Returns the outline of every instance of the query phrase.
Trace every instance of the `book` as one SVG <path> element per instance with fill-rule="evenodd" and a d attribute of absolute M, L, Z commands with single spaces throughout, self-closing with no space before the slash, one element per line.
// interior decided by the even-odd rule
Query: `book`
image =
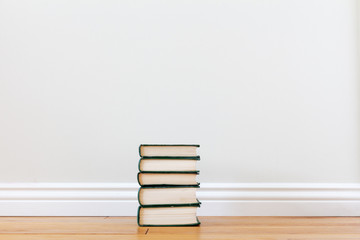
<path fill-rule="evenodd" d="M 196 191 L 199 187 L 197 180 L 197 176 L 199 172 L 196 167 L 197 163 L 200 159 L 196 151 L 200 145 L 194 144 L 140 144 L 139 151 L 140 159 L 138 165 L 139 172 L 137 176 L 137 180 L 140 186 L 138 193 L 138 201 L 140 205 L 138 209 L 137 220 L 139 226 L 196 226 L 200 224 L 196 214 L 197 209 L 201 203 L 196 196 Z"/>
<path fill-rule="evenodd" d="M 144 186 L 139 189 L 138 196 L 138 201 L 141 206 L 148 206 L 146 207 L 153 206 L 161 205 L 163 206 L 167 205 L 172 206 L 198 206 L 200 203 L 196 197 L 196 191 L 199 186 Z"/>
<path fill-rule="evenodd" d="M 138 182 L 140 186 L 153 185 L 199 185 L 199 184 L 196 180 L 196 178 L 199 173 L 198 171 L 187 172 L 171 171 L 164 172 L 152 171 L 143 171 L 138 173 L 137 178 Z"/>
<path fill-rule="evenodd" d="M 197 155 L 197 148 L 201 146 L 200 145 L 192 144 L 141 144 L 139 147 L 139 153 L 141 157 L 146 156 L 181 156 L 196 157 Z"/>
<path fill-rule="evenodd" d="M 165 156 L 161 157 L 143 157 L 139 160 L 139 164 L 138 165 L 139 171 L 196 171 L 196 163 L 200 160 L 200 156 L 194 157 L 178 157 Z"/>
<path fill-rule="evenodd" d="M 139 226 L 195 226 L 201 224 L 196 216 L 197 206 L 189 207 L 148 207 L 141 207 L 141 205 L 138 209 L 137 220 Z"/>

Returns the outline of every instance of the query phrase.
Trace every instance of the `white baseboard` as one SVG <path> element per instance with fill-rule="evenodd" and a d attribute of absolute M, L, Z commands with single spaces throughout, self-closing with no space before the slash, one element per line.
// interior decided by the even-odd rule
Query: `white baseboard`
<path fill-rule="evenodd" d="M 198 216 L 360 216 L 360 184 L 354 183 L 326 183 L 322 184 L 314 183 L 203 183 L 197 195 L 202 204 L 198 212 Z M 138 188 L 137 183 L 0 183 L 0 216 L 136 216 L 138 204 L 136 199 Z"/>

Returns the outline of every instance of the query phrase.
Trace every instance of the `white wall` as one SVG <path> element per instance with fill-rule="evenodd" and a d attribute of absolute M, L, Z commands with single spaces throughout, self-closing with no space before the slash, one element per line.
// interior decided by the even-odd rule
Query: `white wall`
<path fill-rule="evenodd" d="M 163 1 L 157 0 L 121 1 L 79 0 L 75 1 L 55 0 L 14 1 L 0 0 L 0 182 L 136 182 L 138 144 L 143 143 L 201 143 L 201 182 L 360 182 L 359 137 L 359 92 L 356 53 L 357 49 L 355 0 L 279 0 L 269 1 L 253 0 L 233 1 L 229 0 Z"/>

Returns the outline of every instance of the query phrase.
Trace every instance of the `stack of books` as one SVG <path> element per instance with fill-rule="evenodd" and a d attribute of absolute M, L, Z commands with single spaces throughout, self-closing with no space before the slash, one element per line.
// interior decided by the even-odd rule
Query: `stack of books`
<path fill-rule="evenodd" d="M 140 205 L 138 210 L 137 219 L 139 226 L 195 226 L 200 224 L 196 214 L 197 208 L 201 206 L 196 196 L 196 190 L 200 187 L 196 179 L 199 172 L 196 167 L 196 163 L 201 159 L 197 154 L 197 149 L 200 145 L 187 145 L 183 144 L 169 145 L 156 145 L 142 144 L 139 148 L 140 159 L 138 167 L 139 171 L 137 178 L 140 187 L 138 194 L 138 201 Z"/>

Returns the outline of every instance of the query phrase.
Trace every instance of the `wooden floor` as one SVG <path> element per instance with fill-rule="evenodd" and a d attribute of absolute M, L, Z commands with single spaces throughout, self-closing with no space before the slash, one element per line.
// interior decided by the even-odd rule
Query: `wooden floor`
<path fill-rule="evenodd" d="M 107 240 L 124 239 L 128 240 L 141 239 L 171 240 L 176 239 L 180 240 L 187 239 L 225 239 L 248 240 L 320 240 L 335 239 L 339 240 L 354 239 L 360 240 L 360 217 L 198 217 L 202 223 L 199 227 L 139 227 L 137 226 L 135 217 L 0 217 L 0 240 L 52 240 L 56 239 L 87 240 Z"/>

